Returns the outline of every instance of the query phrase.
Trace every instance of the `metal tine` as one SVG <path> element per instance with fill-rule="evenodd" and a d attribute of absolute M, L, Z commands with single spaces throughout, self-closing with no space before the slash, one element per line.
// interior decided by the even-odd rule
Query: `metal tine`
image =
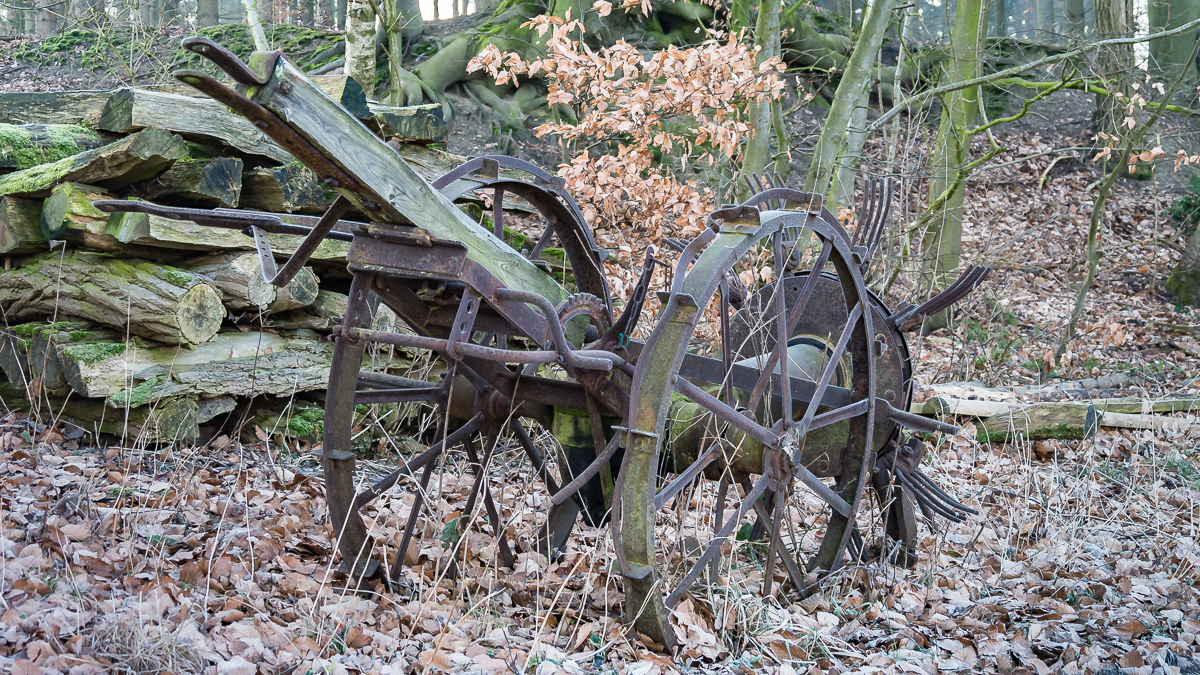
<path fill-rule="evenodd" d="M 930 314 L 938 312 L 953 304 L 969 293 L 990 274 L 992 268 L 985 266 L 972 265 L 961 274 L 957 280 L 944 290 L 918 307 L 913 314 Z"/>
<path fill-rule="evenodd" d="M 784 182 L 782 178 L 778 172 L 773 172 L 773 187 L 777 188 L 784 187 Z M 783 199 L 777 200 L 779 209 L 783 209 L 786 205 Z"/>
<path fill-rule="evenodd" d="M 855 246 L 864 246 L 867 239 L 867 231 L 873 222 L 872 219 L 875 205 L 876 179 L 871 177 L 864 187 L 862 203 L 859 220 L 855 233 L 853 244 Z"/>
<path fill-rule="evenodd" d="M 890 177 L 884 180 L 884 189 L 880 192 L 887 192 L 882 197 L 883 201 L 881 206 L 880 213 L 876 218 L 877 225 L 869 243 L 867 244 L 868 250 L 867 258 L 871 258 L 882 240 L 890 210 L 894 193 L 894 184 Z"/>
<path fill-rule="evenodd" d="M 752 181 L 750 175 L 743 174 L 742 178 L 746 184 L 752 196 L 761 190 L 757 189 L 755 185 Z M 761 203 L 758 207 L 760 211 L 763 210 Z"/>

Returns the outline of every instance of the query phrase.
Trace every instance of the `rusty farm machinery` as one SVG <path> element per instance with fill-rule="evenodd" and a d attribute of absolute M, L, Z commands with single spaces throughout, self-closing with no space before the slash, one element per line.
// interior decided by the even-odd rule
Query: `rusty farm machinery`
<path fill-rule="evenodd" d="M 253 212 L 170 208 L 139 201 L 96 202 L 105 211 L 139 211 L 247 232 L 258 246 L 265 278 L 285 285 L 326 237 L 348 241 L 349 305 L 339 329 L 327 388 L 321 459 L 331 522 L 345 571 L 353 582 L 403 580 L 409 544 L 424 532 L 418 525 L 431 475 L 448 450 L 464 443 L 475 476 L 462 513 L 477 513 L 496 536 L 498 563 L 512 566 L 515 557 L 486 475 L 500 436 L 515 440 L 546 499 L 534 547 L 552 558 L 564 550 L 578 519 L 611 528 L 615 573 L 624 581 L 626 618 L 656 642 L 676 644 L 667 616 L 685 594 L 719 578 L 738 555 L 753 555 L 763 567 L 761 594 L 807 595 L 825 574 L 865 555 L 864 526 L 879 524 L 902 558 L 917 540 L 917 515 L 961 520 L 968 511 L 920 471 L 923 443 L 900 430 L 955 432 L 953 426 L 908 413 L 913 374 L 904 333 L 972 290 L 990 270 L 972 267 L 953 285 L 921 306 L 890 308 L 865 285 L 862 276 L 881 239 L 891 198 L 890 183 L 870 181 L 852 238 L 816 196 L 783 187 L 779 179 L 756 182 L 750 200 L 712 212 L 707 230 L 689 242 L 667 241 L 677 252 L 654 324 L 638 330 L 657 260 L 648 250 L 641 276 L 618 314 L 604 274 L 602 253 L 562 181 L 527 163 L 507 157 L 477 157 L 429 184 L 393 150 L 278 53 L 257 52 L 245 63 L 208 39 L 192 37 L 183 45 L 213 62 L 239 85 L 232 89 L 199 70 L 176 76 L 248 119 L 340 194 L 311 229 Z M 441 413 L 435 442 L 372 483 L 357 470 L 352 434 L 357 407 L 411 401 L 431 402 Z M 360 513 L 382 495 L 407 489 L 414 495 L 400 545 L 385 547 L 375 542 Z M 401 377 L 365 358 L 379 345 L 429 351 L 447 366 L 438 382 Z M 506 205 L 518 201 L 532 214 L 521 251 L 505 244 Z M 304 243 L 277 269 L 268 234 L 302 235 Z M 372 329 L 368 313 L 382 302 L 408 326 L 405 331 Z M 558 446 L 546 453 L 530 436 L 533 422 L 554 432 Z M 476 208 L 474 218 L 455 201 L 490 195 L 490 212 Z M 749 554 L 729 544 L 737 537 L 757 544 Z M 766 264 L 779 273 L 765 281 L 755 272 Z M 368 223 L 341 220 L 353 207 Z"/>

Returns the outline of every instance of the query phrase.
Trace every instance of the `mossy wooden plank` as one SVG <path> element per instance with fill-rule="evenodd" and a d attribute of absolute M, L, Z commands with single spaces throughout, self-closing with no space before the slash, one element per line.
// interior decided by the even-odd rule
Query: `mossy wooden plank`
<path fill-rule="evenodd" d="M 40 219 L 42 200 L 26 199 L 15 197 L 2 197 L 0 201 L 0 254 L 15 255 L 32 253 L 48 250 L 48 243 L 42 231 Z"/>
<path fill-rule="evenodd" d="M 210 208 L 238 208 L 243 188 L 243 160 L 235 158 L 216 157 L 212 158 L 196 158 L 177 161 L 173 166 L 162 174 L 145 183 L 134 186 L 135 194 L 159 203 L 172 204 L 184 203 L 188 205 Z"/>
<path fill-rule="evenodd" d="M 119 133 L 125 133 L 150 128 L 163 129 L 195 138 L 219 141 L 244 153 L 265 156 L 282 163 L 293 161 L 293 157 L 247 120 L 231 111 L 222 104 L 214 100 L 139 89 L 122 89 L 112 94 L 98 123 L 99 129 Z"/>
<path fill-rule="evenodd" d="M 124 260 L 105 254 L 86 251 L 76 251 L 63 255 L 59 253 L 41 254 L 24 260 L 21 266 L 0 275 L 0 308 L 11 321 L 49 316 L 76 317 L 162 342 L 187 345 L 201 344 L 216 334 L 226 313 L 218 290 L 203 277 L 183 270 L 143 260 Z"/>
<path fill-rule="evenodd" d="M 339 190 L 366 214 L 373 211 L 363 207 L 365 201 L 373 201 L 380 207 L 372 217 L 382 221 L 414 223 L 439 238 L 463 242 L 467 246 L 470 258 L 481 265 L 506 286 L 538 293 L 554 304 L 566 298 L 567 292 L 548 275 L 470 218 L 420 176 L 410 165 L 358 120 L 326 95 L 299 70 L 285 59 L 279 59 L 269 84 L 252 93 L 255 99 L 276 113 L 361 184 L 359 191 Z M 287 95 L 282 94 L 278 85 L 289 84 Z"/>
<path fill-rule="evenodd" d="M 80 91 L 78 92 L 24 92 L 0 93 L 0 123 L 17 124 L 39 124 L 80 125 L 91 128 L 95 127 L 111 94 L 106 91 Z"/>
<path fill-rule="evenodd" d="M 175 161 L 187 156 L 186 145 L 182 138 L 161 129 L 148 129 L 116 142 L 51 163 L 40 165 L 0 177 L 0 196 L 13 195 L 24 197 L 47 197 L 55 185 L 65 180 L 93 185 L 106 189 L 119 189 L 162 173 Z"/>
<path fill-rule="evenodd" d="M 0 169 L 24 170 L 37 165 L 56 161 L 105 145 L 108 141 L 92 130 L 76 125 L 54 124 L 27 124 L 17 125 L 0 123 Z"/>
<path fill-rule="evenodd" d="M 977 429 L 977 439 L 982 442 L 1015 442 L 1019 437 L 1031 440 L 1054 439 L 1084 439 L 1094 437 L 1100 422 L 1095 406 L 1087 403 L 1038 403 L 1019 409 L 982 419 Z"/>

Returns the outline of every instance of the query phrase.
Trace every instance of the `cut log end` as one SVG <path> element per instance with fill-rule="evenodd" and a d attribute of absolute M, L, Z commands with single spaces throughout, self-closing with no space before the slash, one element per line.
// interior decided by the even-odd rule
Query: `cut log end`
<path fill-rule="evenodd" d="M 216 335 L 226 314 L 219 292 L 212 286 L 206 283 L 200 283 L 187 290 L 179 300 L 176 317 L 181 334 L 189 344 L 202 344 Z"/>

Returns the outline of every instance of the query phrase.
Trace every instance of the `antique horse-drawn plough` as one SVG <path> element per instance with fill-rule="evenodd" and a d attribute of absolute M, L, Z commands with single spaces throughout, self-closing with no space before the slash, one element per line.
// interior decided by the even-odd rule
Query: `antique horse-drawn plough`
<path fill-rule="evenodd" d="M 612 569 L 624 579 L 626 617 L 652 639 L 669 646 L 676 643 L 668 618 L 671 608 L 700 581 L 717 579 L 736 556 L 735 537 L 755 542 L 764 593 L 810 594 L 823 575 L 866 553 L 860 529 L 876 511 L 901 557 L 916 542 L 916 512 L 959 520 L 968 511 L 918 470 L 924 445 L 900 433 L 900 426 L 927 433 L 955 427 L 908 413 L 912 371 L 904 334 L 973 289 L 989 270 L 971 267 L 953 286 L 922 305 L 890 309 L 864 285 L 862 276 L 882 236 L 891 196 L 890 185 L 871 181 L 853 240 L 816 196 L 767 180 L 748 201 L 712 212 L 707 230 L 689 242 L 669 242 L 679 251 L 658 316 L 645 341 L 634 340 L 656 263 L 651 249 L 631 297 L 616 316 L 597 245 L 562 181 L 524 162 L 505 157 L 479 157 L 428 184 L 390 147 L 277 53 L 254 53 L 248 65 L 206 38 L 188 38 L 184 47 L 211 60 L 240 85 L 235 90 L 198 71 L 176 73 L 183 80 L 247 118 L 340 194 L 312 229 L 251 212 L 167 208 L 136 200 L 96 202 L 106 211 L 143 211 L 212 226 L 241 229 L 255 239 L 267 279 L 283 286 L 326 237 L 349 241 L 350 304 L 338 330 L 327 391 L 321 456 L 331 519 L 345 571 L 353 582 L 402 579 L 409 544 L 418 534 L 423 495 L 439 456 L 463 442 L 476 475 L 463 514 L 483 508 L 498 541 L 499 561 L 510 566 L 515 558 L 485 476 L 498 436 L 512 434 L 550 498 L 535 545 L 550 557 L 564 550 L 577 518 L 611 525 L 616 560 Z M 411 401 L 435 402 L 443 413 L 436 442 L 373 484 L 357 475 L 352 436 L 356 406 Z M 416 491 L 402 540 L 392 560 L 381 560 L 359 511 L 389 490 Z M 448 366 L 440 383 L 401 377 L 363 358 L 372 344 L 435 352 Z M 505 244 L 506 205 L 516 203 L 540 218 L 521 252 Z M 304 235 L 303 245 L 277 270 L 267 234 Z M 382 301 L 411 331 L 372 330 L 368 310 Z M 561 447 L 545 455 L 528 434 L 529 420 L 553 431 Z M 454 202 L 490 194 L 491 216 L 473 218 Z M 353 207 L 370 223 L 340 220 Z M 756 273 L 764 265 L 778 272 L 771 280 Z M 562 252 L 554 267 L 545 262 L 551 249 Z"/>

